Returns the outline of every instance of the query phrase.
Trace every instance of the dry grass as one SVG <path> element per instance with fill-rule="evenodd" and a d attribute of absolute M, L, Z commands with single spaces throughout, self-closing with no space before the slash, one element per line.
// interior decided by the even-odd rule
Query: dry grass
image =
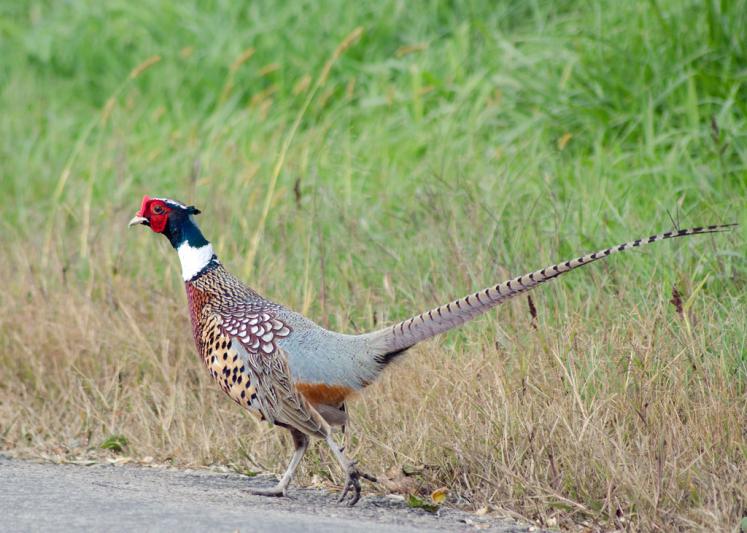
<path fill-rule="evenodd" d="M 351 452 L 371 471 L 390 479 L 385 488 L 425 492 L 446 484 L 459 502 L 475 507 L 490 505 L 547 524 L 645 530 L 697 529 L 728 530 L 747 504 L 746 392 L 728 351 L 740 318 L 731 323 L 716 320 L 702 302 L 691 309 L 690 327 L 665 300 L 642 309 L 629 306 L 626 295 L 602 290 L 579 311 L 604 310 L 596 320 L 572 312 L 555 326 L 546 320 L 542 291 L 534 293 L 539 312 L 538 328 L 529 328 L 529 312 L 524 299 L 500 310 L 500 328 L 491 314 L 448 338 L 423 344 L 352 403 Z M 173 292 L 180 288 L 124 276 L 104 267 L 90 273 L 89 283 L 79 282 L 56 261 L 45 271 L 39 270 L 32 257 L 16 250 L 2 260 L 3 277 L 16 280 L 0 297 L 1 308 L 13 310 L 0 321 L 0 416 L 4 449 L 61 460 L 107 456 L 98 446 L 108 435 L 123 434 L 128 440 L 127 455 L 186 465 L 230 464 L 238 470 L 282 469 L 289 450 L 283 431 L 267 429 L 226 399 L 207 377 L 192 348 L 184 297 Z M 302 483 L 339 475 L 321 446 L 310 453 L 299 476 Z M 405 464 L 423 471 L 405 482 L 391 475 Z"/>
<path fill-rule="evenodd" d="M 696 2 L 606 3 L 595 9 L 573 1 L 431 3 L 420 9 L 401 2 L 319 4 L 223 3 L 213 11 L 196 2 L 141 2 L 7 4 L 0 47 L 8 67 L 0 73 L 0 108 L 8 110 L 0 137 L 0 278 L 6 281 L 0 300 L 0 450 L 58 460 L 110 457 L 99 445 L 113 434 L 126 436 L 125 456 L 186 465 L 226 464 L 240 471 L 284 468 L 290 449 L 284 432 L 261 426 L 213 386 L 193 350 L 184 295 L 172 250 L 141 230 L 128 233 L 125 227 L 143 193 L 176 197 L 203 208 L 203 228 L 230 269 L 264 294 L 338 331 L 365 331 L 518 273 L 666 228 L 670 209 L 688 225 L 740 221 L 738 233 L 665 244 L 592 266 L 532 293 L 537 319 L 523 297 L 458 331 L 419 346 L 353 402 L 349 449 L 369 471 L 383 475 L 378 490 L 425 492 L 448 485 L 453 503 L 520 515 L 544 525 L 610 530 L 732 530 L 747 511 L 747 270 L 744 247 L 747 152 L 743 39 L 744 0 L 701 5 Z M 339 480 L 337 469 L 321 447 L 314 447 L 301 467 L 300 482 Z"/>

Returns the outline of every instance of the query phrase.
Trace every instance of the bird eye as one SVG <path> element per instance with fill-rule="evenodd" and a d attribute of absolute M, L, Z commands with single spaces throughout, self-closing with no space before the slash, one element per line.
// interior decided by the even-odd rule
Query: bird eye
<path fill-rule="evenodd" d="M 164 208 L 160 205 L 159 204 L 155 204 L 152 208 L 153 213 L 159 215 L 163 214 L 164 212 Z"/>

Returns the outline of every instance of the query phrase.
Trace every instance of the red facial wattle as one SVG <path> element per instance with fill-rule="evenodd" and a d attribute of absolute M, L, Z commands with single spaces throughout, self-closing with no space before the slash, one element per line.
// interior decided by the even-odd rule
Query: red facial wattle
<path fill-rule="evenodd" d="M 139 216 L 147 218 L 149 225 L 153 232 L 162 233 L 166 227 L 170 209 L 165 203 L 158 199 L 153 199 L 145 194 L 142 201 L 141 207 L 137 214 Z M 154 210 L 155 205 L 162 211 L 158 214 Z"/>

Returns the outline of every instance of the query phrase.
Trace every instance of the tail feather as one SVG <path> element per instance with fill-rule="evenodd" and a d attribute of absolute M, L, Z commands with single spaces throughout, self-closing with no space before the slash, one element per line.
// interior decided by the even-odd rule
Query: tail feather
<path fill-rule="evenodd" d="M 456 327 L 500 304 L 539 285 L 574 269 L 629 249 L 668 239 L 693 235 L 726 231 L 739 224 L 725 224 L 672 231 L 625 243 L 560 263 L 520 276 L 471 294 L 465 297 L 435 308 L 383 329 L 367 334 L 370 346 L 378 363 L 384 365 L 416 343 Z"/>

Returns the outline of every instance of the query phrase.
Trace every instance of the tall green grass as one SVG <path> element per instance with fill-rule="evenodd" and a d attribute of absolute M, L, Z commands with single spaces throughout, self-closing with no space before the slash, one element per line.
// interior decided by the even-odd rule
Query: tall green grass
<path fill-rule="evenodd" d="M 4 254 L 0 268 L 9 288 L 0 297 L 0 395 L 0 432 L 7 448 L 51 449 L 61 432 L 126 435 L 137 455 L 168 447 L 181 462 L 239 461 L 227 425 L 199 446 L 136 436 L 111 404 L 81 408 L 82 424 L 37 419 L 46 390 L 70 409 L 96 395 L 81 383 L 107 381 L 119 354 L 139 369 L 157 352 L 200 373 L 186 327 L 175 327 L 164 317 L 186 318 L 177 265 L 166 242 L 125 228 L 143 194 L 171 196 L 202 208 L 201 225 L 228 267 L 265 294 L 341 331 L 359 331 L 402 317 L 468 291 L 591 250 L 672 227 L 738 221 L 744 227 L 747 192 L 747 1 L 570 2 L 531 1 L 233 2 L 113 1 L 0 2 L 0 241 Z M 363 427 L 359 435 L 375 465 L 402 462 L 393 450 L 407 443 L 423 462 L 437 463 L 434 442 L 412 443 L 383 429 L 427 404 L 397 400 L 397 373 L 471 371 L 474 359 L 505 370 L 509 382 L 551 368 L 584 384 L 578 401 L 614 403 L 633 382 L 644 392 L 656 382 L 675 399 L 672 378 L 687 391 L 712 386 L 724 419 L 745 423 L 744 394 L 747 371 L 744 228 L 732 234 L 671 244 L 614 259 L 536 293 L 540 329 L 530 329 L 524 301 L 440 341 L 457 355 L 455 368 L 447 356 L 416 354 L 372 393 L 397 414 L 376 412 L 365 398 L 356 405 Z M 724 462 L 696 467 L 712 476 L 685 498 L 642 503 L 631 488 L 616 500 L 631 522 L 646 528 L 731 526 L 747 505 L 744 493 L 732 488 L 747 478 L 744 434 L 732 436 Z M 596 467 L 569 456 L 565 467 L 578 473 L 552 489 L 571 503 L 562 520 L 616 524 L 611 500 L 594 482 L 615 461 Z M 543 521 L 558 509 L 547 498 L 547 486 L 504 456 L 489 461 L 503 477 L 514 474 L 524 497 L 500 487 L 471 496 Z M 650 335 L 667 337 L 656 364 L 644 357 L 636 374 L 609 363 L 630 357 Z M 448 480 L 464 492 L 463 479 L 476 480 L 475 454 L 433 473 L 432 483 Z M 730 471 L 723 493 L 737 503 L 727 508 L 710 497 L 716 478 Z M 668 303 L 674 285 L 685 295 L 687 322 Z M 77 382 L 48 369 L 56 356 L 75 369 Z M 487 386 L 488 410 L 511 403 Z M 122 409 L 131 414 L 161 400 L 140 398 Z M 514 361 L 498 363 L 488 355 L 496 344 Z M 697 412 L 705 404 L 681 399 L 680 411 Z M 521 434 L 521 411 L 502 421 Z M 441 434 L 444 446 L 466 437 L 456 430 Z M 217 400 L 214 407 L 231 420 L 235 406 Z M 439 391 L 459 398 L 458 376 Z M 587 350 L 570 353 L 574 330 Z M 271 446 L 264 453 L 279 465 L 284 456 Z M 545 353 L 544 364 L 533 368 L 531 353 Z M 224 455 L 214 455 L 209 440 L 220 441 Z M 68 396 L 64 386 L 81 387 L 81 396 Z M 620 464 L 635 464 L 638 452 L 630 452 Z M 491 416 L 463 422 L 474 429 Z M 619 416 L 640 417 L 632 405 Z M 530 388 L 539 409 L 545 396 Z M 49 370 L 49 386 L 34 370 Z M 676 483 L 687 484 L 670 463 Z M 632 431 L 611 439 L 637 439 Z M 531 455 L 546 466 L 547 454 Z M 635 431 L 656 434 L 656 425 Z"/>

